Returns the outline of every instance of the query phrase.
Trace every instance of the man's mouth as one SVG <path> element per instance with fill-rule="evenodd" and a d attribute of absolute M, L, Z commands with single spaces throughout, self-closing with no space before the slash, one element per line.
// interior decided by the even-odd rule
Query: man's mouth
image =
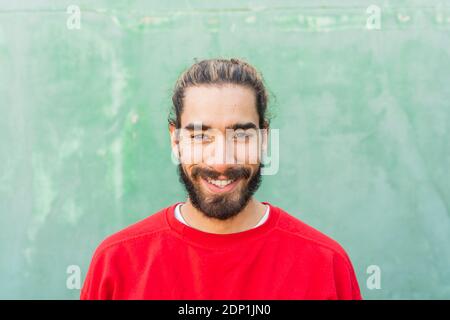
<path fill-rule="evenodd" d="M 216 193 L 220 193 L 229 192 L 233 190 L 236 187 L 240 180 L 240 178 L 236 179 L 227 179 L 223 180 L 217 179 L 205 178 L 201 178 L 203 184 L 212 192 Z"/>

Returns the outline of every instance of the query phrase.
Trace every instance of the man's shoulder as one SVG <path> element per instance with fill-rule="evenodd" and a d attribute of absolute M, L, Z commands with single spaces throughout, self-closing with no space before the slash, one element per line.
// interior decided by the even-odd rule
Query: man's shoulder
<path fill-rule="evenodd" d="M 126 227 L 121 230 L 110 235 L 105 238 L 96 249 L 96 256 L 109 248 L 111 248 L 137 240 L 147 238 L 170 229 L 167 223 L 166 218 L 166 211 L 172 206 L 169 206 L 158 211 L 150 215 L 145 218 L 130 225 Z"/>
<path fill-rule="evenodd" d="M 343 247 L 335 240 L 329 236 L 309 225 L 291 214 L 280 208 L 279 207 L 280 215 L 277 225 L 278 231 L 290 237 L 294 241 L 303 245 L 307 245 L 313 248 L 322 248 L 336 253 L 345 259 L 348 258 L 347 254 Z"/>

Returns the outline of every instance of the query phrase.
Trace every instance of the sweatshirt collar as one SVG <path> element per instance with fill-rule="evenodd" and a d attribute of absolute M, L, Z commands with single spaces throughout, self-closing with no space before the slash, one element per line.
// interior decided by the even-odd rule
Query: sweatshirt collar
<path fill-rule="evenodd" d="M 259 238 L 267 234 L 274 229 L 277 224 L 279 215 L 279 208 L 267 202 L 261 202 L 270 207 L 270 213 L 268 219 L 261 225 L 257 227 L 236 233 L 222 234 L 211 233 L 199 230 L 184 224 L 177 219 L 176 219 L 174 210 L 176 206 L 183 202 L 178 202 L 167 208 L 165 212 L 166 220 L 170 228 L 178 234 L 185 241 L 196 244 L 203 247 L 212 248 L 229 247 L 235 245 L 239 245 L 246 241 Z"/>

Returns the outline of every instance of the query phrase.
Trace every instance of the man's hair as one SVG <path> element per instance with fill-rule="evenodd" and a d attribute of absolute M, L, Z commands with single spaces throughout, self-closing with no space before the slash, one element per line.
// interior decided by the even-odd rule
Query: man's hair
<path fill-rule="evenodd" d="M 257 111 L 259 118 L 259 127 L 264 128 L 268 126 L 269 120 L 266 115 L 268 100 L 268 95 L 264 85 L 262 75 L 252 66 L 248 63 L 240 59 L 232 58 L 230 59 L 213 59 L 203 60 L 192 65 L 190 68 L 183 72 L 176 82 L 172 98 L 173 106 L 169 116 L 169 123 L 179 129 L 181 125 L 181 116 L 183 109 L 183 100 L 186 89 L 190 86 L 234 84 L 246 86 L 255 92 L 256 104 Z"/>

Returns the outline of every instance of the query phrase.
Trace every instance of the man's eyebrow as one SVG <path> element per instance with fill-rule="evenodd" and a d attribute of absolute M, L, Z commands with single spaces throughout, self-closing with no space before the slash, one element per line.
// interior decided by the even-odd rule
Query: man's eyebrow
<path fill-rule="evenodd" d="M 203 131 L 205 131 L 211 128 L 210 126 L 199 123 L 190 123 L 183 128 L 190 131 L 198 130 Z"/>
<path fill-rule="evenodd" d="M 257 125 L 252 122 L 248 122 L 244 123 L 236 123 L 230 126 L 227 126 L 226 129 L 238 130 L 239 129 L 245 130 L 250 129 L 258 129 Z M 211 126 L 206 125 L 199 123 L 190 123 L 183 128 L 190 131 L 198 130 L 201 131 L 205 131 L 211 129 Z"/>
<path fill-rule="evenodd" d="M 240 129 L 244 130 L 251 129 L 256 129 L 258 128 L 257 125 L 252 122 L 249 122 L 245 123 L 237 123 L 231 126 L 225 128 L 230 129 L 236 130 Z"/>

